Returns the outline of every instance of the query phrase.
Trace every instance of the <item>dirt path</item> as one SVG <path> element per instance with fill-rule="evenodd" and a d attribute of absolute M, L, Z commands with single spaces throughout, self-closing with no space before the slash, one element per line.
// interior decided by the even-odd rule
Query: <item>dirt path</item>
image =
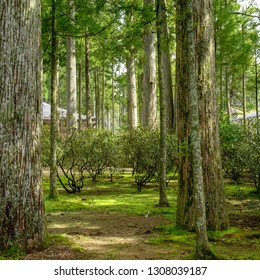
<path fill-rule="evenodd" d="M 47 215 L 48 230 L 51 235 L 60 234 L 64 237 L 65 242 L 54 242 L 45 250 L 27 255 L 25 259 L 136 259 L 171 259 L 174 248 L 168 244 L 164 246 L 157 246 L 149 243 L 147 239 L 159 236 L 159 232 L 155 231 L 155 227 L 172 223 L 161 216 L 137 216 L 115 213 L 68 212 L 64 213 L 52 213 Z"/>

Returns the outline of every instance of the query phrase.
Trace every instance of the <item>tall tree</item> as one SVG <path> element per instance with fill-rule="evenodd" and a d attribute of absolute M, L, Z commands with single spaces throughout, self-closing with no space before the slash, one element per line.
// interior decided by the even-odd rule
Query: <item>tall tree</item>
<path fill-rule="evenodd" d="M 154 23 L 154 19 L 155 17 L 154 12 L 155 0 L 144 0 L 144 8 L 146 17 L 144 18 L 145 22 L 144 33 L 144 62 L 143 85 L 143 125 L 153 129 L 156 127 L 157 115 L 157 109 L 156 86 L 156 33 Z"/>
<path fill-rule="evenodd" d="M 78 127 L 79 131 L 82 130 L 82 71 L 83 73 L 82 69 L 82 65 L 83 64 L 79 63 L 77 69 L 78 67 Z"/>
<path fill-rule="evenodd" d="M 42 112 L 41 83 L 41 65 L 40 36 L 41 32 L 40 1 L 36 0 L 26 0 L 22 1 L 12 0 L 2 0 L 0 4 L 0 12 L 1 16 L 0 27 L 0 147 L 0 253 L 14 248 L 27 252 L 33 249 L 45 246 L 46 232 L 44 218 L 44 205 L 42 191 L 41 150 L 41 118 Z"/>
<path fill-rule="evenodd" d="M 172 81 L 171 60 L 170 56 L 169 35 L 168 26 L 167 13 L 166 0 L 157 0 L 157 14 L 158 12 L 157 21 L 158 22 L 157 29 L 157 39 L 160 35 L 160 43 L 159 41 L 161 52 L 162 78 L 164 81 L 164 86 L 163 88 L 166 101 L 165 100 L 166 120 L 166 128 L 169 130 L 173 130 L 174 126 L 174 109 L 173 94 Z"/>
<path fill-rule="evenodd" d="M 212 255 L 207 234 L 206 213 L 205 198 L 203 176 L 201 141 L 199 118 L 199 105 L 198 90 L 196 70 L 196 42 L 194 29 L 195 23 L 194 19 L 195 17 L 194 11 L 196 10 L 196 1 L 188 0 L 184 6 L 186 15 L 185 18 L 185 30 L 187 33 L 187 61 L 189 66 L 187 73 L 187 88 L 188 106 L 190 118 L 190 146 L 192 174 L 194 194 L 195 216 L 195 226 L 197 237 L 196 256 L 201 259 L 205 259 Z"/>
<path fill-rule="evenodd" d="M 58 122 L 57 102 L 58 84 L 58 60 L 57 41 L 56 18 L 56 0 L 52 0 L 52 32 L 51 39 L 52 37 L 51 71 L 51 120 L 50 143 L 50 198 L 57 198 L 58 194 L 56 186 L 57 160 L 57 144 Z"/>
<path fill-rule="evenodd" d="M 92 126 L 91 117 L 91 100 L 90 87 L 89 68 L 90 61 L 89 58 L 89 37 L 86 33 L 85 36 L 85 85 L 86 107 L 86 119 L 87 117 L 86 123 L 87 127 L 91 127 Z"/>
<path fill-rule="evenodd" d="M 136 84 L 135 63 L 134 51 L 135 50 L 131 49 L 129 54 L 127 57 L 126 67 L 127 69 L 127 82 L 128 102 L 128 125 L 130 129 L 136 128 L 138 126 L 138 122 L 137 101 Z"/>
<path fill-rule="evenodd" d="M 96 67 L 94 74 L 95 90 L 95 111 L 96 121 L 96 125 L 99 129 L 101 127 L 100 120 L 100 87 L 100 72 L 99 67 Z"/>
<path fill-rule="evenodd" d="M 259 115 L 258 98 L 258 66 L 257 57 L 258 59 L 257 54 L 257 49 L 255 46 L 255 103 L 256 115 L 256 119 L 257 135 L 259 135 L 259 125 L 260 127 L 259 120 Z"/>
<path fill-rule="evenodd" d="M 73 133 L 77 128 L 77 96 L 76 67 L 76 60 L 75 37 L 68 33 L 66 40 L 66 76 L 67 98 L 67 134 L 69 135 Z M 75 18 L 75 5 L 74 0 L 68 0 L 69 18 L 70 26 L 73 26 Z M 71 34 L 71 29 L 70 32 Z"/>
<path fill-rule="evenodd" d="M 165 17 L 164 11 L 162 11 L 165 7 L 165 0 L 156 0 L 157 22 L 157 37 L 158 59 L 158 71 L 159 85 L 160 107 L 160 152 L 159 175 L 159 185 L 160 191 L 159 206 L 169 206 L 169 202 L 167 196 L 166 190 L 166 186 L 167 180 L 166 180 L 167 152 L 166 143 L 167 131 L 166 116 L 167 112 L 166 107 L 167 92 L 168 88 L 167 87 L 168 69 L 165 63 L 165 50 L 164 52 L 165 33 L 161 31 L 164 25 Z"/>
<path fill-rule="evenodd" d="M 226 229 L 228 225 L 228 221 L 225 206 L 225 201 L 219 136 L 217 106 L 215 88 L 215 50 L 212 7 L 212 0 L 192 0 L 193 27 L 195 34 L 195 58 L 196 79 L 199 109 L 199 125 L 201 141 L 202 169 L 207 219 L 207 225 L 209 229 L 216 230 Z M 190 68 L 187 54 L 189 53 L 188 33 L 192 31 L 187 29 L 186 22 L 186 18 L 188 14 L 186 2 L 178 0 L 177 3 L 177 14 L 176 18 L 177 38 L 176 83 L 178 125 L 177 126 L 179 151 L 180 155 L 179 164 L 179 187 L 177 213 L 177 225 L 193 231 L 196 227 L 196 212 L 194 183 L 195 177 L 192 161 L 191 134 L 192 129 L 191 124 L 190 99 L 188 95 L 188 80 Z"/>
<path fill-rule="evenodd" d="M 112 105 L 112 121 L 111 125 L 112 133 L 116 132 L 115 131 L 115 92 L 114 88 L 115 90 L 114 83 L 114 64 L 112 64 L 111 71 L 112 74 L 111 79 L 111 85 L 112 89 L 111 89 Z"/>

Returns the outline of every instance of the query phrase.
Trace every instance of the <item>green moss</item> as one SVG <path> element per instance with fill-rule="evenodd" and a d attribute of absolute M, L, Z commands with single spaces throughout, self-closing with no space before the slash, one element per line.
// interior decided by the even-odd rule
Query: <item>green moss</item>
<path fill-rule="evenodd" d="M 0 260 L 17 260 L 21 258 L 21 257 L 25 255 L 25 252 L 18 247 L 19 246 L 14 245 L 10 245 L 5 251 L 6 252 L 1 252 L 0 250 Z"/>
<path fill-rule="evenodd" d="M 195 234 L 181 229 L 175 226 L 175 217 L 177 201 L 177 191 L 175 187 L 176 182 L 170 182 L 167 189 L 171 207 L 158 207 L 159 195 L 158 184 L 154 182 L 142 188 L 142 192 L 138 192 L 131 174 L 124 174 L 116 177 L 111 183 L 108 179 L 100 179 L 94 183 L 89 179 L 85 181 L 85 185 L 81 191 L 75 194 L 68 194 L 59 184 L 59 200 L 57 201 L 48 199 L 49 186 L 49 182 L 48 178 L 44 178 L 45 205 L 47 213 L 52 212 L 74 212 L 81 211 L 104 212 L 113 212 L 144 216 L 148 211 L 150 216 L 161 216 L 172 221 L 172 225 L 166 225 L 158 227 L 154 229 L 156 237 L 146 239 L 145 243 L 156 247 L 156 250 L 162 250 L 163 257 L 163 248 L 172 248 L 172 259 L 194 259 L 194 255 L 196 244 L 196 238 Z M 219 259 L 260 259 L 260 233 L 257 229 L 243 228 L 238 223 L 235 227 L 231 227 L 225 231 L 210 231 L 208 234 L 211 246 L 215 256 Z M 253 215 L 257 218 L 259 215 L 259 211 L 258 207 L 259 201 L 255 196 L 253 192 L 254 188 L 250 186 L 240 186 L 240 192 L 244 196 L 238 197 L 237 185 L 228 184 L 225 189 L 228 200 L 228 207 L 229 215 L 237 216 L 237 220 L 243 219 L 243 215 Z M 76 244 L 70 243 L 66 236 L 58 235 L 60 236 L 51 236 L 51 242 L 57 243 L 64 242 L 74 250 L 81 251 L 80 245 Z M 115 246 L 105 258 L 116 259 L 121 248 Z M 91 259 L 91 255 L 85 256 Z M 87 252 L 80 252 L 84 255 Z"/>

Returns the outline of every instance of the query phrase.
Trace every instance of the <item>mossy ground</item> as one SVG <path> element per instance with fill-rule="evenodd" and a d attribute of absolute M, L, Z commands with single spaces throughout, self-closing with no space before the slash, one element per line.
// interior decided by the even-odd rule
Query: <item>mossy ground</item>
<path fill-rule="evenodd" d="M 49 232 L 49 246 L 45 251 L 32 253 L 25 258 L 30 259 L 193 259 L 195 248 L 195 234 L 180 229 L 175 226 L 175 220 L 177 197 L 177 181 L 171 181 L 168 187 L 168 194 L 171 207 L 158 207 L 158 182 L 153 182 L 143 188 L 142 192 L 138 192 L 133 179 L 129 173 L 115 177 L 111 183 L 108 179 L 101 179 L 94 183 L 89 179 L 80 193 L 68 194 L 59 185 L 59 200 L 48 200 L 49 178 L 44 176 L 45 201 L 46 213 Z M 219 232 L 209 232 L 209 238 L 213 251 L 221 259 L 239 259 L 248 260 L 252 259 L 260 260 L 260 213 L 259 198 L 254 191 L 254 186 L 240 186 L 228 184 L 225 187 L 230 224 L 229 230 Z"/>

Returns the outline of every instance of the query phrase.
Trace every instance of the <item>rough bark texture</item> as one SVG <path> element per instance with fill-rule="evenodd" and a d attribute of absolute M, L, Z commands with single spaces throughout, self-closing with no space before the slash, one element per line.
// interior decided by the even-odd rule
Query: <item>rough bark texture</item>
<path fill-rule="evenodd" d="M 198 90 L 196 70 L 196 50 L 195 33 L 193 27 L 195 25 L 194 21 L 193 6 L 192 0 L 187 0 L 186 3 L 187 14 L 186 21 L 186 31 L 188 34 L 187 38 L 188 46 L 187 50 L 188 68 L 188 85 L 187 87 L 188 91 L 190 119 L 190 145 L 192 172 L 192 181 L 194 192 L 195 218 L 196 240 L 196 256 L 200 259 L 208 258 L 208 255 L 212 255 L 209 243 L 207 233 L 206 216 L 205 195 L 204 191 L 203 172 L 200 128 L 199 121 L 199 109 Z"/>
<path fill-rule="evenodd" d="M 66 70 L 67 104 L 67 134 L 70 135 L 77 129 L 77 94 L 76 71 L 76 56 L 75 51 L 76 53 L 75 44 L 75 38 L 71 37 L 70 33 L 66 40 Z M 73 20 L 75 17 L 75 5 L 74 0 L 68 0 L 68 4 L 70 11 L 70 16 L 71 24 L 73 24 Z"/>
<path fill-rule="evenodd" d="M 156 126 L 157 118 L 157 109 L 156 86 L 156 34 L 154 24 L 150 23 L 153 19 L 149 18 L 145 18 L 146 23 L 144 33 L 144 63 L 143 86 L 143 125 L 148 127 L 153 130 Z M 154 10 L 154 0 L 144 0 L 144 8 L 150 12 Z"/>
<path fill-rule="evenodd" d="M 41 92 L 41 74 L 40 33 L 41 29 L 40 12 L 40 1 L 36 0 L 1 0 L 0 7 L 1 20 L 0 25 L 0 133 L 0 254 L 14 248 L 27 252 L 33 249 L 43 247 L 46 235 L 44 217 L 44 207 L 42 191 L 41 154 L 40 136 L 41 130 L 41 105 L 42 101 Z"/>
<path fill-rule="evenodd" d="M 160 191 L 159 206 L 169 206 L 169 202 L 167 196 L 166 188 L 166 184 L 167 180 L 166 179 L 167 156 L 166 139 L 167 135 L 166 114 L 167 110 L 166 109 L 167 84 L 167 80 L 168 70 L 164 62 L 165 55 L 164 48 L 164 34 L 162 31 L 162 26 L 163 22 L 166 18 L 164 17 L 164 13 L 162 12 L 163 4 L 165 4 L 164 0 L 157 0 L 156 6 L 157 14 L 157 37 L 158 59 L 158 69 L 159 85 L 160 107 L 160 154 L 159 177 L 159 187 Z"/>
<path fill-rule="evenodd" d="M 212 0 L 202 0 L 204 1 L 193 0 L 194 27 L 195 31 L 197 91 L 198 92 L 201 139 L 201 144 L 203 163 L 203 182 L 205 190 L 207 225 L 209 229 L 216 230 L 226 229 L 228 225 L 225 203 L 219 135 L 217 107 L 215 91 L 215 66 L 214 37 L 212 7 Z M 188 91 L 188 79 L 189 63 L 187 59 L 188 45 L 188 35 L 186 23 L 187 14 L 185 1 L 177 1 L 177 60 L 176 65 L 177 69 L 176 74 L 177 114 L 178 116 L 177 127 L 180 157 L 179 166 L 179 188 L 177 214 L 177 225 L 194 231 L 196 216 L 195 217 L 194 191 L 191 159 L 190 136 L 190 117 Z"/>
<path fill-rule="evenodd" d="M 136 84 L 135 64 L 133 51 L 131 51 L 129 56 L 127 58 L 127 64 L 126 62 L 127 70 L 127 81 L 128 101 L 128 125 L 130 129 L 136 128 L 138 125 L 137 101 Z"/>

